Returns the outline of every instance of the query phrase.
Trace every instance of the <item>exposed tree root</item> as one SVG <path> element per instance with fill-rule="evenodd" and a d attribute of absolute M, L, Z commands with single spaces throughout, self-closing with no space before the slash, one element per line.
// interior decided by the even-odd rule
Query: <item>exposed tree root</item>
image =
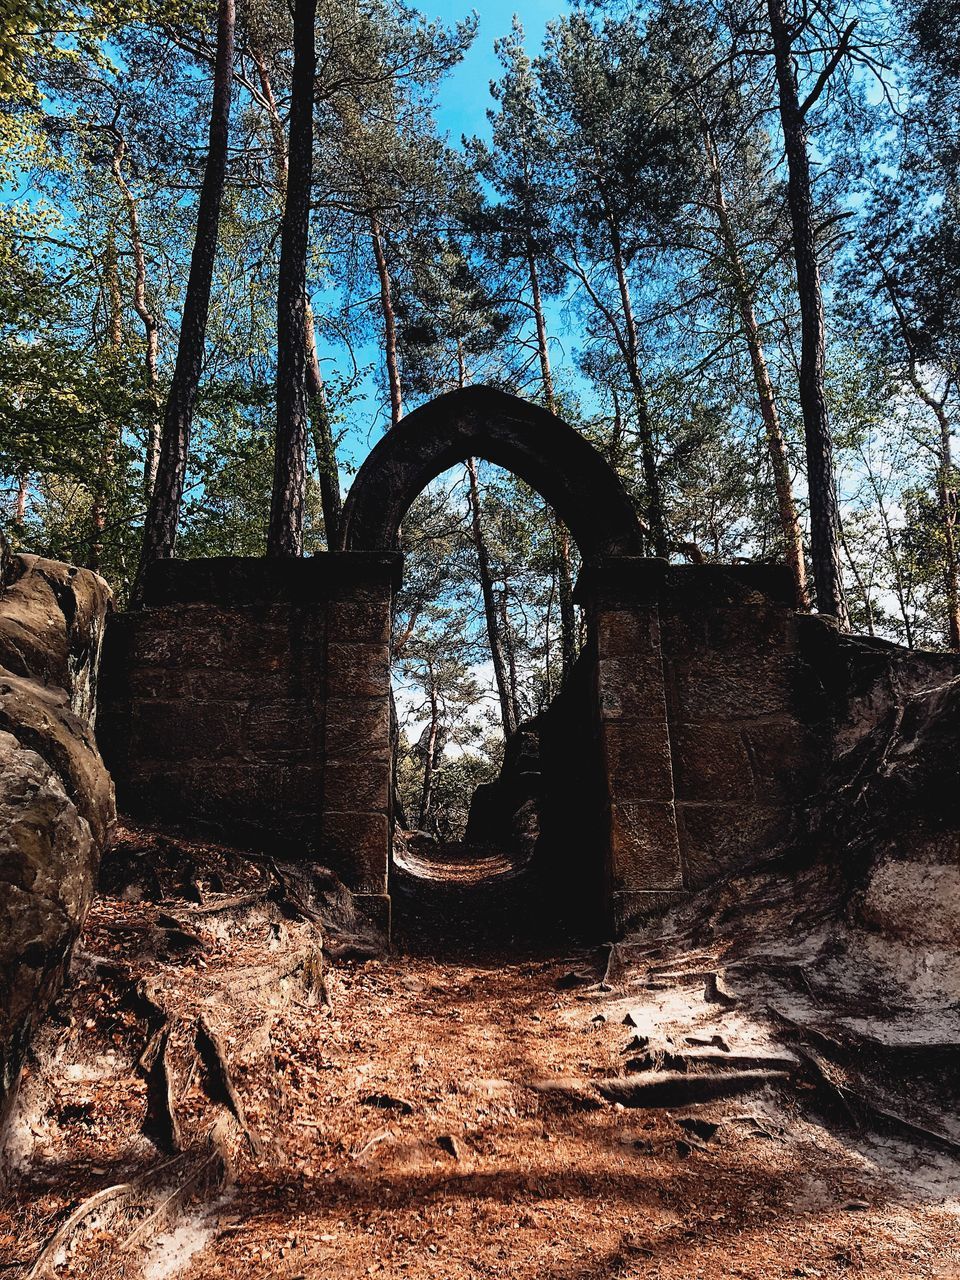
<path fill-rule="evenodd" d="M 227 1106 L 244 1135 L 254 1158 L 259 1158 L 262 1153 L 262 1144 L 248 1124 L 242 1102 L 234 1085 L 226 1055 L 220 1038 L 202 1014 L 196 1021 L 195 1045 L 206 1069 L 207 1089 L 211 1099 Z"/>
<path fill-rule="evenodd" d="M 47 1273 L 55 1258 L 57 1251 L 66 1243 L 74 1229 L 97 1209 L 110 1202 L 122 1198 L 127 1198 L 135 1194 L 135 1186 L 130 1183 L 121 1183 L 101 1189 L 85 1199 L 52 1234 L 44 1244 L 35 1261 L 24 1275 L 23 1280 L 35 1280 Z"/>

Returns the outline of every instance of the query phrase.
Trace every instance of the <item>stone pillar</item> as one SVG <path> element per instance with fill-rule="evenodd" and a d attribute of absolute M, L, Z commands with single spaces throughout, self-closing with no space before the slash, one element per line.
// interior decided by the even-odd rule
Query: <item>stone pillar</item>
<path fill-rule="evenodd" d="M 392 762 L 390 709 L 390 643 L 393 589 L 399 584 L 400 556 L 334 552 L 347 565 L 361 559 L 369 562 L 363 577 L 352 573 L 333 589 L 328 606 L 328 640 L 326 654 L 326 709 L 322 750 L 324 777 L 321 851 L 323 860 L 337 872 L 355 895 L 357 907 L 387 937 L 391 931 L 388 880 L 392 842 Z"/>
<path fill-rule="evenodd" d="M 604 776 L 607 829 L 606 870 L 612 929 L 619 936 L 677 900 L 683 889 L 658 605 L 667 562 L 629 557 L 607 557 L 587 564 L 576 589 L 587 614 L 590 644 L 595 654 L 595 707 L 602 772 Z"/>

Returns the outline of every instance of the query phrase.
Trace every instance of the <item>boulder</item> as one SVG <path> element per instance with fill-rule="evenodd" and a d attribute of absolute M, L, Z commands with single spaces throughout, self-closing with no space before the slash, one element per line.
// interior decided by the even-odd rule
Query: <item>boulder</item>
<path fill-rule="evenodd" d="M 99 754 L 93 734 L 97 669 L 110 592 L 105 582 L 92 572 L 31 556 L 5 557 L 0 585 L 0 1145 L 9 1118 L 30 1038 L 61 988 L 93 894 L 100 853 L 111 837 L 116 818 L 113 784 Z"/>

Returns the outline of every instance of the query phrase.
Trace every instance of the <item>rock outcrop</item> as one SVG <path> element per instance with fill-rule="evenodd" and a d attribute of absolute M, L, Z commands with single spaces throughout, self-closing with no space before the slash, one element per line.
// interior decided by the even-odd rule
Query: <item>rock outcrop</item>
<path fill-rule="evenodd" d="M 100 852 L 109 840 L 116 819 L 113 783 L 99 755 L 93 733 L 99 653 L 111 595 L 106 583 L 94 573 L 33 556 L 2 556 L 0 583 L 0 1142 L 6 1127 L 30 1038 L 64 981 L 73 948 L 92 898 Z"/>

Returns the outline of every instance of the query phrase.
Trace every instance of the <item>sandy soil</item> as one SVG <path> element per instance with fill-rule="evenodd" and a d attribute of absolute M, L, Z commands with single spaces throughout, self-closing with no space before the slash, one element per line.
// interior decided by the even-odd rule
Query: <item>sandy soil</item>
<path fill-rule="evenodd" d="M 0 1273 L 22 1276 L 71 1209 L 96 1190 L 159 1169 L 149 1205 L 93 1213 L 52 1254 L 49 1275 L 160 1280 L 357 1280 L 365 1276 L 532 1280 L 750 1278 L 862 1276 L 885 1280 L 960 1277 L 960 1167 L 945 1155 L 817 1121 L 811 1086 L 800 1076 L 750 1096 L 673 1109 L 637 1109 L 544 1089 L 542 1081 L 597 1080 L 619 1074 L 637 1031 L 622 1021 L 643 990 L 635 974 L 614 985 L 597 983 L 597 951 L 562 946 L 484 945 L 482 931 L 453 937 L 410 926 L 405 951 L 380 960 L 340 963 L 327 973 L 328 1005 L 295 988 L 269 1003 L 269 1017 L 228 996 L 232 976 L 249 972 L 252 951 L 277 938 L 277 924 L 253 918 L 242 930 L 210 939 L 208 949 L 155 962 L 162 990 L 202 1005 L 221 1033 L 259 1154 L 237 1139 L 233 1178 L 221 1187 L 188 1186 L 169 1215 L 152 1218 L 170 1174 L 183 1186 L 202 1156 L 211 1110 L 183 1045 L 175 1082 L 186 1135 L 180 1157 L 163 1156 L 142 1134 L 146 1085 L 132 1065 L 144 1042 L 144 1026 L 97 971 L 83 967 L 54 1027 L 24 1092 L 21 1167 L 0 1207 Z M 673 1041 L 692 1028 L 750 1040 L 751 1028 L 703 1001 L 702 984 L 663 990 L 652 995 L 674 1005 Z M 120 941 L 135 963 L 134 926 L 155 909 L 101 898 L 92 915 L 83 953 L 99 955 Z M 157 1224 L 130 1247 L 130 1235 L 147 1219 Z"/>

